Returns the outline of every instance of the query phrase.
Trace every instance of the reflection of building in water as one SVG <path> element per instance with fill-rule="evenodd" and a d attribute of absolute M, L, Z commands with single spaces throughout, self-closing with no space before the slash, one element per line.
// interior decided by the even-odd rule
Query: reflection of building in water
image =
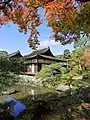
<path fill-rule="evenodd" d="M 35 98 L 35 92 L 32 88 L 31 93 L 33 101 Z"/>

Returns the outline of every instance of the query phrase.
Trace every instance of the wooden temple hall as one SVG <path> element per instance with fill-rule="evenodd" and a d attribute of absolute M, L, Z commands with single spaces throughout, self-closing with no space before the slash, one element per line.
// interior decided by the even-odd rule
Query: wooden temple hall
<path fill-rule="evenodd" d="M 46 48 L 38 50 L 34 50 L 31 54 L 23 56 L 21 56 L 21 55 L 20 52 L 20 51 L 15 52 L 17 53 L 13 53 L 14 56 L 12 57 L 16 56 L 15 57 L 17 56 L 20 57 L 18 56 L 22 57 L 24 57 L 25 61 L 24 59 L 24 66 L 25 66 L 24 70 L 24 74 L 33 75 L 34 75 L 41 70 L 43 65 L 48 65 L 55 62 L 66 62 L 56 58 L 51 51 L 49 47 L 47 48 Z"/>

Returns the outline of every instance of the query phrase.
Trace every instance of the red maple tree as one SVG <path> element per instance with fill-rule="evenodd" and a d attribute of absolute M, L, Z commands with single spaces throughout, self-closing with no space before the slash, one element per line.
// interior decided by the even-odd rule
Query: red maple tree
<path fill-rule="evenodd" d="M 60 29 L 58 26 L 63 26 L 61 27 L 62 31 L 62 32 L 66 32 L 62 28 L 65 28 L 65 26 L 67 30 L 69 27 L 72 31 L 72 25 L 74 22 L 77 15 L 77 7 L 75 7 L 74 2 L 75 4 L 75 0 L 1 0 L 0 3 L 0 26 L 7 24 L 9 22 L 13 22 L 13 23 L 18 25 L 18 29 L 20 33 L 21 32 L 27 33 L 27 30 L 30 30 L 30 36 L 28 40 L 30 46 L 34 48 L 35 48 L 35 45 L 39 44 L 38 35 L 39 35 L 39 31 L 37 29 L 38 25 L 39 27 L 41 23 L 42 25 L 42 21 L 38 12 L 40 7 L 44 9 L 44 14 L 48 22 L 48 26 L 51 27 L 52 27 L 54 33 L 53 37 L 56 38 L 58 38 L 57 33 Z M 62 38 L 63 40 L 65 36 L 62 36 Z M 64 22 L 64 26 L 63 24 Z"/>

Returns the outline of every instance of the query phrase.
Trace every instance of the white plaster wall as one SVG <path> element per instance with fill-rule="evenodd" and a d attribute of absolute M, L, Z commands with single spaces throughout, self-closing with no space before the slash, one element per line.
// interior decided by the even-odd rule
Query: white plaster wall
<path fill-rule="evenodd" d="M 32 72 L 33 74 L 35 70 L 34 69 L 34 64 L 32 64 Z"/>

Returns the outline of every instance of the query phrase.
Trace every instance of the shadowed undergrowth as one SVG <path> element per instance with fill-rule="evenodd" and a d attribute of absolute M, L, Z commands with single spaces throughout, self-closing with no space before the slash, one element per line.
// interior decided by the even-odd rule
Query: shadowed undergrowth
<path fill-rule="evenodd" d="M 29 95 L 28 95 L 25 97 L 18 100 L 20 101 L 24 104 L 25 104 L 27 108 L 25 113 L 22 119 L 23 120 L 78 120 L 82 119 L 82 118 L 86 120 L 90 120 L 90 113 L 89 113 L 90 111 L 88 110 L 84 107 L 83 107 L 86 102 L 89 104 L 90 103 L 90 99 L 87 98 L 87 94 L 87 90 L 90 90 L 89 88 L 84 88 L 81 92 L 74 93 L 72 95 L 68 93 L 66 95 L 62 96 L 58 95 L 60 94 L 50 92 L 42 94 L 38 94 L 35 99 L 36 100 L 32 100 L 32 97 Z M 2 118 L 4 119 L 0 119 L 1 120 L 8 120 L 8 116 L 7 118 L 5 118 L 2 113 Z M 83 95 L 81 96 L 77 96 L 80 94 L 79 93 Z M 84 92 L 85 90 L 86 92 Z M 1 114 L 0 116 L 1 118 Z"/>

